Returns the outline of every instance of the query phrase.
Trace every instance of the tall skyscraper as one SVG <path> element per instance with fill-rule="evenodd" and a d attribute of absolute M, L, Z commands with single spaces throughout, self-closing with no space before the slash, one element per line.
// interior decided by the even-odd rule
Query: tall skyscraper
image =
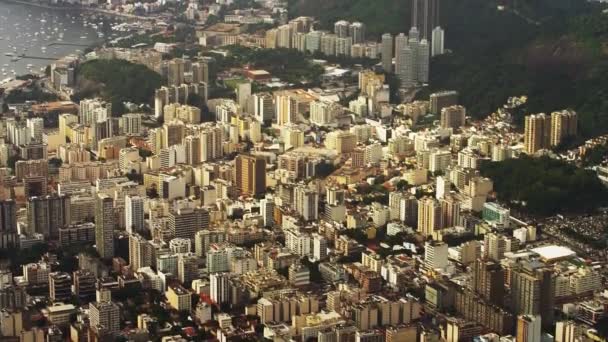
<path fill-rule="evenodd" d="M 433 29 L 432 33 L 431 44 L 431 56 L 435 56 L 440 55 L 444 53 L 444 45 L 445 33 L 443 29 L 438 26 Z"/>
<path fill-rule="evenodd" d="M 260 156 L 248 155 L 238 155 L 235 161 L 235 181 L 237 189 L 244 195 L 251 195 L 251 196 L 260 194 L 266 191 L 266 162 L 264 158 Z"/>
<path fill-rule="evenodd" d="M 394 70 L 392 66 L 393 62 L 394 48 L 394 43 L 393 36 L 389 33 L 385 33 L 382 37 L 382 66 L 385 72 L 390 73 Z"/>
<path fill-rule="evenodd" d="M 102 258 L 110 258 L 114 257 L 114 240 L 113 233 L 115 224 L 114 213 L 114 207 L 113 198 L 106 194 L 98 194 L 96 199 L 95 218 L 95 222 L 96 226 L 95 231 L 95 235 L 96 247 L 98 252 Z"/>
<path fill-rule="evenodd" d="M 126 229 L 128 233 L 140 232 L 144 230 L 145 226 L 144 213 L 144 199 L 139 196 L 126 195 L 125 198 L 125 223 Z"/>
<path fill-rule="evenodd" d="M 411 13 L 412 17 L 410 26 L 417 27 L 422 36 L 420 37 L 428 39 L 431 37 L 431 31 L 436 27 L 440 25 L 440 0 L 412 0 L 412 8 Z"/>

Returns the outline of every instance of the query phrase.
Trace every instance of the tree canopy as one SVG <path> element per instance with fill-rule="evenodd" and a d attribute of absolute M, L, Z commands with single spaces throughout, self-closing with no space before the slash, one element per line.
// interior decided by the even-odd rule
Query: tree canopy
<path fill-rule="evenodd" d="M 494 188 L 500 200 L 531 214 L 543 216 L 549 216 L 561 213 L 569 213 L 590 212 L 608 203 L 608 191 L 602 184 L 594 172 L 580 168 L 568 163 L 546 157 L 534 158 L 525 156 L 517 159 L 510 159 L 500 162 L 492 162 L 484 163 L 480 169 L 482 175 L 490 178 L 494 183 Z"/>
<path fill-rule="evenodd" d="M 116 60 L 94 60 L 86 62 L 79 67 L 77 73 L 79 80 L 91 81 L 102 85 L 101 90 L 97 89 L 91 90 L 87 89 L 83 89 L 73 97 L 77 100 L 83 98 L 97 95 L 112 103 L 113 114 L 118 115 L 124 113 L 123 102 L 144 103 L 152 104 L 152 102 L 155 90 L 162 85 L 162 80 L 160 75 L 152 70 L 143 65 L 115 59 Z"/>

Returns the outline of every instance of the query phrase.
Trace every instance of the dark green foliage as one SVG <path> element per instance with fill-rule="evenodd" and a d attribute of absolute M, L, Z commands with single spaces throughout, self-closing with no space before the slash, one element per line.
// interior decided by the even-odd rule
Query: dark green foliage
<path fill-rule="evenodd" d="M 160 34 L 153 34 L 145 33 L 147 34 L 136 35 L 132 37 L 121 40 L 114 46 L 124 48 L 130 48 L 135 45 L 141 44 L 145 44 L 150 47 L 154 45 L 154 44 L 158 42 L 163 43 L 175 43 L 176 41 L 175 36 L 167 36 Z"/>
<path fill-rule="evenodd" d="M 562 161 L 551 159 L 546 157 L 538 158 L 523 157 L 516 159 L 511 159 L 501 162 L 492 162 L 483 164 L 480 170 L 483 175 L 492 179 L 499 199 L 514 207 L 536 215 L 547 216 L 564 213 L 591 212 L 597 208 L 608 203 L 608 192 L 599 180 L 594 172 L 580 168 Z"/>
<path fill-rule="evenodd" d="M 321 66 L 314 64 L 302 53 L 296 50 L 290 49 L 255 49 L 239 46 L 232 46 L 228 47 L 230 52 L 229 56 L 225 58 L 218 58 L 219 70 L 231 67 L 236 67 L 249 64 L 252 68 L 259 69 L 263 69 L 271 73 L 273 77 L 277 77 L 287 82 L 294 83 L 301 83 L 316 82 L 323 73 L 323 69 Z"/>
<path fill-rule="evenodd" d="M 144 103 L 152 103 L 154 91 L 162 85 L 161 76 L 143 65 L 131 63 L 123 60 L 95 60 L 84 63 L 80 66 L 77 72 L 79 78 L 98 83 L 104 86 L 98 95 L 105 99 L 112 102 L 113 108 L 113 114 L 118 115 L 124 113 L 123 102 Z M 74 96 L 76 100 L 96 94 L 85 94 L 81 93 Z"/>
<path fill-rule="evenodd" d="M 587 151 L 583 157 L 582 160 L 584 166 L 592 166 L 600 164 L 607 160 L 608 160 L 608 145 L 600 145 L 593 148 Z"/>
<path fill-rule="evenodd" d="M 44 91 L 35 85 L 33 88 L 26 88 L 25 90 L 17 89 L 12 91 L 6 96 L 5 101 L 7 103 L 22 103 L 28 101 L 34 101 L 41 102 L 54 101 L 58 99 L 56 95 Z"/>

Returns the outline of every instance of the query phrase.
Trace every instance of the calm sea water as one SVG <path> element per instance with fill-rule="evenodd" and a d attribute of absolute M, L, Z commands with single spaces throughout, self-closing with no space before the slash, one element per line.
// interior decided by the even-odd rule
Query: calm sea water
<path fill-rule="evenodd" d="M 22 4 L 4 2 L 0 1 L 0 80 L 34 71 L 39 71 L 53 62 L 52 60 L 40 59 L 34 57 L 58 58 L 78 51 L 82 51 L 89 45 L 101 39 L 97 33 L 97 29 L 91 25 L 91 19 L 76 11 L 69 11 L 36 7 Z M 25 55 L 17 60 L 19 55 Z"/>

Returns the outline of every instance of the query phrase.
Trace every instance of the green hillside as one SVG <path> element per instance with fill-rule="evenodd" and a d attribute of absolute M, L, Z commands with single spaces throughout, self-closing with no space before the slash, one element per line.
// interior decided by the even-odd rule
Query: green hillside
<path fill-rule="evenodd" d="M 151 104 L 153 100 L 154 91 L 162 85 L 162 80 L 160 75 L 152 70 L 141 64 L 136 64 L 123 60 L 93 60 L 80 65 L 77 71 L 78 84 L 79 91 L 74 95 L 74 99 L 77 100 L 88 97 L 99 96 L 112 103 L 113 112 L 116 115 L 122 114 L 124 110 L 122 102 L 130 102 L 138 104 Z"/>

